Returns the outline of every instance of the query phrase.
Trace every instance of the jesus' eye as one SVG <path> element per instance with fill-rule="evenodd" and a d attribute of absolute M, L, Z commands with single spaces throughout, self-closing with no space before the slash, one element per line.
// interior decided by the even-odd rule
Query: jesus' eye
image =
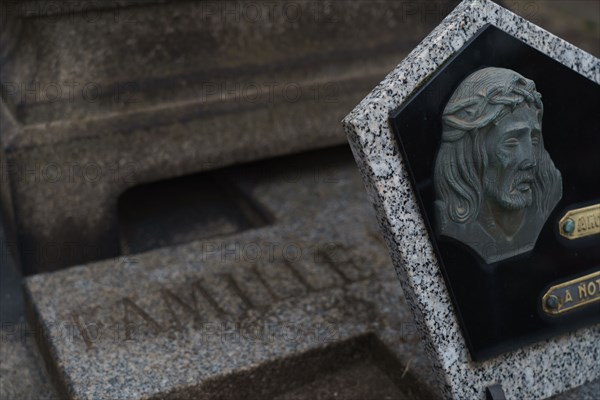
<path fill-rule="evenodd" d="M 511 147 L 517 146 L 519 144 L 519 140 L 518 139 L 514 137 L 512 137 L 505 139 L 503 142 L 504 145 Z"/>
<path fill-rule="evenodd" d="M 531 141 L 533 145 L 538 145 L 540 141 L 540 138 L 539 133 L 533 133 L 531 137 Z"/>

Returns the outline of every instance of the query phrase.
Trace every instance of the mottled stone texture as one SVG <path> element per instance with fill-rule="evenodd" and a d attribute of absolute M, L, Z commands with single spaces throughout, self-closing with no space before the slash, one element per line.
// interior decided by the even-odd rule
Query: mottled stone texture
<path fill-rule="evenodd" d="M 119 254 L 116 210 L 119 193 L 137 184 L 248 161 L 343 143 L 345 139 L 338 120 L 375 84 L 450 10 L 452 1 L 426 2 L 326 2 L 311 1 L 228 1 L 8 2 L 10 20 L 20 17 L 6 37 L 12 49 L 2 62 L 3 106 L 2 147 L 7 161 L 2 175 L 9 181 L 22 260 L 27 273 L 51 270 Z"/>
<path fill-rule="evenodd" d="M 382 400 L 431 400 L 437 398 L 428 390 L 432 381 L 431 370 L 379 234 L 351 155 L 328 151 L 318 157 L 293 157 L 279 162 L 232 168 L 229 177 L 262 199 L 272 199 L 266 203 L 281 222 L 251 233 L 263 238 L 293 231 L 293 238 L 306 237 L 305 256 L 297 262 L 292 242 L 285 238 L 270 238 L 273 263 L 267 251 L 260 260 L 252 251 L 250 232 L 227 240 L 206 241 L 117 260 L 31 278 L 32 309 L 39 312 L 32 328 L 23 323 L 3 325 L 0 349 L 0 399 L 58 399 L 49 386 L 46 374 L 31 339 L 36 337 L 44 349 L 49 347 L 46 361 L 60 388 L 69 387 L 83 399 L 114 400 L 133 398 L 210 398 L 226 399 L 247 398 L 287 400 Z M 222 319 L 198 290 L 196 299 L 202 320 L 194 326 L 194 314 L 168 293 L 166 301 L 159 290 L 165 287 L 191 307 L 194 281 L 207 276 L 225 286 L 217 304 L 242 306 L 236 315 Z M 334 252 L 342 263 L 327 264 L 324 258 L 315 259 L 306 245 L 319 243 L 327 251 L 329 242 L 351 243 L 341 236 L 359 244 L 347 254 Z M 123 328 L 124 298 L 130 298 L 165 330 L 157 334 L 142 316 L 130 307 L 128 317 L 134 325 L 132 340 L 126 342 Z M 271 333 L 256 334 L 254 343 L 242 342 L 237 332 L 269 317 Z M 213 272 L 231 274 L 257 306 L 246 309 L 235 292 Z M 552 400 L 595 400 L 600 380 Z M 80 311 L 80 321 L 87 326 L 93 348 L 89 350 L 69 312 Z M 217 243 L 247 244 L 236 262 L 235 251 L 226 253 Z M 271 284 L 272 295 L 257 281 L 251 260 Z M 300 273 L 296 275 L 282 262 L 282 249 L 287 242 L 286 257 Z M 102 337 L 96 332 L 98 320 L 117 324 L 102 326 Z M 377 276 L 362 280 L 359 274 L 373 270 Z M 289 340 L 274 340 L 274 334 L 286 334 Z M 346 284 L 340 272 L 347 275 L 353 283 Z M 273 301 L 271 296 L 290 297 L 286 300 Z M 199 260 L 199 268 L 187 264 Z M 202 254 L 212 257 L 202 263 Z M 311 329 L 321 324 L 321 332 Z M 51 334 L 44 337 L 44 326 Z"/>
<path fill-rule="evenodd" d="M 10 325 L 4 324 L 2 328 L 2 341 L 0 345 L 0 400 L 59 400 L 58 395 L 51 385 L 50 380 L 43 367 L 43 362 L 35 349 L 32 337 L 22 333 L 30 331 L 24 321 L 20 324 Z"/>
<path fill-rule="evenodd" d="M 164 248 L 141 254 L 34 276 L 26 280 L 30 324 L 43 334 L 35 335 L 50 371 L 63 396 L 72 399 L 263 399 L 267 398 L 302 399 L 315 391 L 317 398 L 333 398 L 335 393 L 366 399 L 397 398 L 420 399 L 432 396 L 427 385 L 420 385 L 415 376 L 427 376 L 428 366 L 388 257 L 349 151 L 345 148 L 317 159 L 310 155 L 230 170 L 230 177 L 272 213 L 278 223 L 232 236 Z"/>
<path fill-rule="evenodd" d="M 541 342 L 484 362 L 475 362 L 471 360 L 439 268 L 439 264 L 419 210 L 404 164 L 388 121 L 390 113 L 402 105 L 404 100 L 470 39 L 482 26 L 489 23 L 534 47 L 596 83 L 600 83 L 600 60 L 490 1 L 484 0 L 469 0 L 463 2 L 388 75 L 344 120 L 345 128 L 360 170 L 375 208 L 408 302 L 425 337 L 425 347 L 430 355 L 444 397 L 460 399 L 483 399 L 485 386 L 501 382 L 508 399 L 534 399 L 545 398 L 600 377 L 600 326 L 593 326 L 559 337 Z"/>

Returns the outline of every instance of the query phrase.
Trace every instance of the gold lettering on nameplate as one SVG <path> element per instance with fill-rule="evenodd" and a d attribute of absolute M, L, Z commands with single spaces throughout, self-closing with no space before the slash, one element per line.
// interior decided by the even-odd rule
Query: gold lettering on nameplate
<path fill-rule="evenodd" d="M 542 307 L 545 313 L 552 315 L 558 315 L 572 310 L 581 307 L 600 302 L 600 270 L 591 274 L 550 287 L 544 295 L 542 299 Z"/>
<path fill-rule="evenodd" d="M 559 220 L 559 231 L 561 236 L 571 240 L 582 238 L 600 233 L 600 204 L 590 206 L 571 210 L 570 210 Z"/>

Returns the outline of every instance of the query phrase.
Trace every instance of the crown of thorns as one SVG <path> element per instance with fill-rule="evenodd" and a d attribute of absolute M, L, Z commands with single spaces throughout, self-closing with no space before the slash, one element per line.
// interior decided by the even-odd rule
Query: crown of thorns
<path fill-rule="evenodd" d="M 503 81 L 489 78 L 498 78 L 490 73 L 474 73 L 462 82 L 452 96 L 445 109 L 442 117 L 445 127 L 442 140 L 452 142 L 461 139 L 467 131 L 483 127 L 496 122 L 513 111 L 520 105 L 524 103 L 534 104 L 541 112 L 543 108 L 540 93 L 536 91 L 534 82 L 510 70 L 510 79 Z M 483 75 L 481 80 L 475 81 L 476 75 Z"/>

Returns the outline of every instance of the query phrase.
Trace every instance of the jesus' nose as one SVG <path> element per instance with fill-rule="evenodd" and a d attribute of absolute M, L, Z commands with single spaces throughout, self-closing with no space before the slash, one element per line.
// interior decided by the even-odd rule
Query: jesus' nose
<path fill-rule="evenodd" d="M 521 154 L 522 160 L 519 165 L 519 169 L 524 170 L 534 168 L 536 165 L 534 150 L 534 147 L 532 143 L 530 138 L 526 139 L 521 148 Z"/>

